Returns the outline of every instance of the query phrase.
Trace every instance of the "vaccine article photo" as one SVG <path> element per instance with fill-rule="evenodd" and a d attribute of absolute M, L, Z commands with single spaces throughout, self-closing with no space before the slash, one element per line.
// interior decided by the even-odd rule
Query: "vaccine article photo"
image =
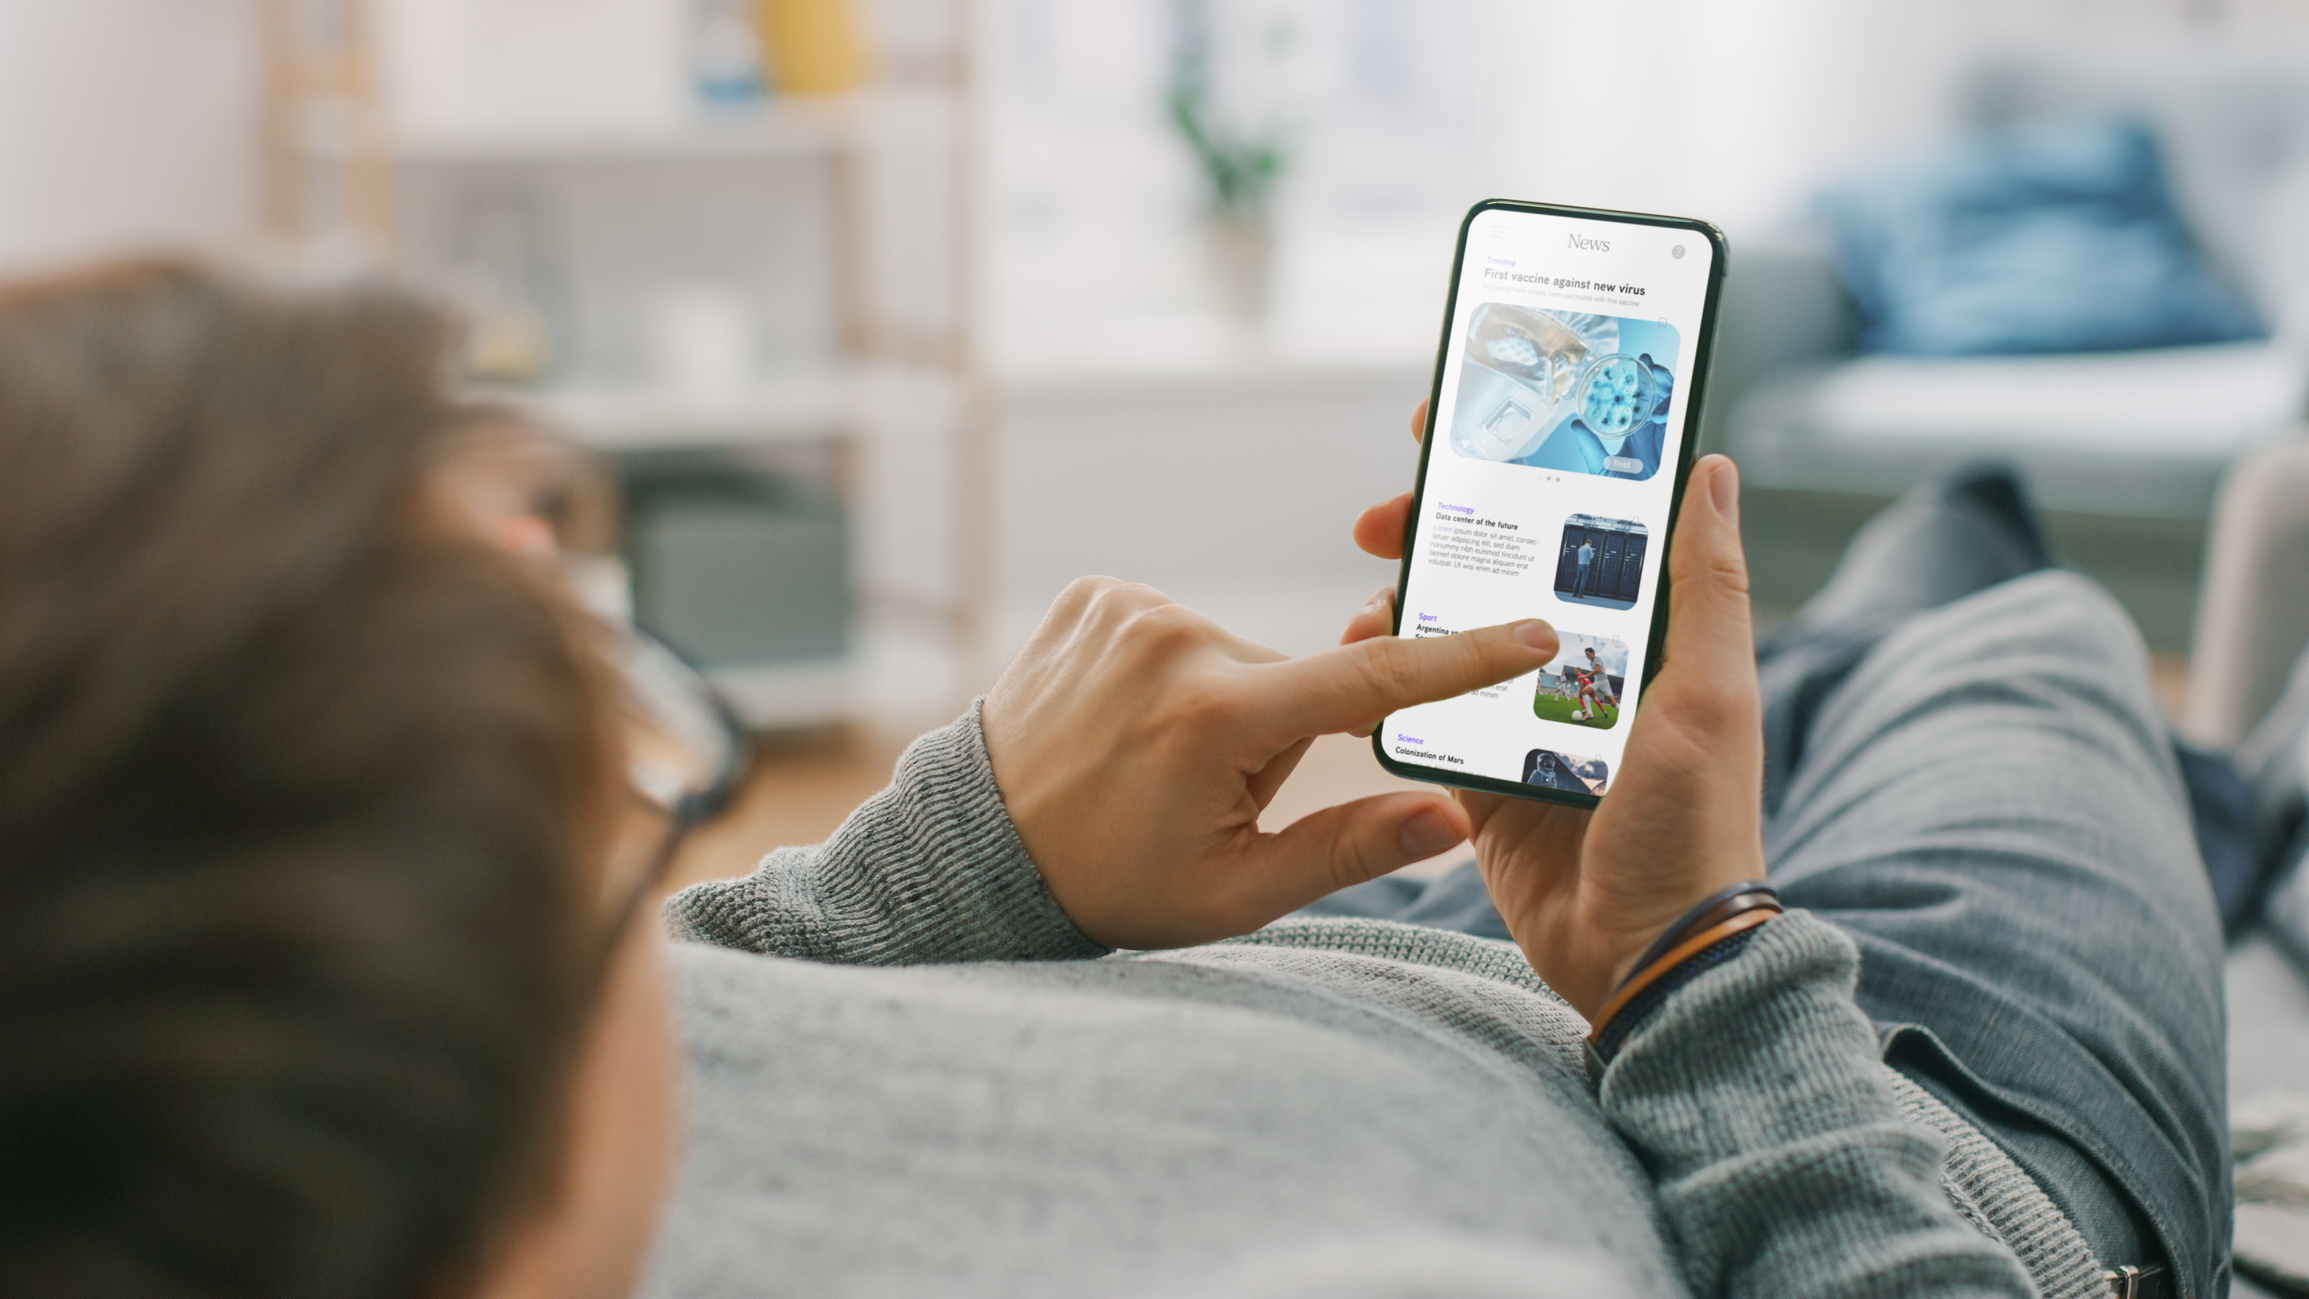
<path fill-rule="evenodd" d="M 1458 455 L 1555 471 L 1634 480 L 1649 480 L 1661 467 L 1679 339 L 1675 327 L 1663 321 L 1562 311 L 1492 301 L 1476 308 L 1469 323 L 1450 441 Z"/>

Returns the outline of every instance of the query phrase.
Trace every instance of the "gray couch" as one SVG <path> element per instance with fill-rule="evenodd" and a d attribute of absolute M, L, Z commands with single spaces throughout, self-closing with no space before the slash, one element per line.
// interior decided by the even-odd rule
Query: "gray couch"
<path fill-rule="evenodd" d="M 2206 39 L 2108 45 L 1995 57 L 1976 66 L 1958 88 L 1959 115 L 1968 123 L 1991 124 L 2081 111 L 2122 110 L 2145 120 L 2159 137 L 2180 205 L 2213 266 L 2245 292 L 2273 328 L 2271 341 L 2101 354 L 1958 358 L 1855 356 L 1853 310 L 1821 247 L 1800 237 L 1734 246 L 1704 437 L 1740 460 L 1745 478 L 1759 485 L 1894 495 L 1931 469 L 1989 454 L 2021 465 L 2046 507 L 2104 514 L 2203 518 L 2222 470 L 2241 453 L 2300 424 L 2309 391 L 2309 47 L 2278 48 Z"/>
<path fill-rule="evenodd" d="M 2274 442 L 2247 453 L 2231 468 L 2216 499 L 2182 729 L 2199 744 L 2226 749 L 2242 742 L 2278 701 L 2296 664 L 2309 649 L 2309 438 Z M 2309 983 L 2264 934 L 2253 934 L 2232 949 L 2227 965 L 2230 1095 L 2239 1116 L 2278 1095 L 2309 1093 Z M 2290 1253 L 2293 1272 L 2308 1275 L 2309 1209 L 2240 1205 L 2237 1245 L 2240 1254 L 2267 1260 Z M 2234 1293 L 2249 1298 L 2268 1293 L 2242 1282 Z"/>

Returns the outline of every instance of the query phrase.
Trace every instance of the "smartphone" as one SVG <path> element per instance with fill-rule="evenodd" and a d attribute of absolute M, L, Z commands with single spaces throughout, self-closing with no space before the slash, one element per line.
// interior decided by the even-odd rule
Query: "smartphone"
<path fill-rule="evenodd" d="M 1690 467 L 1727 253 L 1721 232 L 1699 220 L 1490 199 L 1473 207 L 1461 226 L 1400 572 L 1395 633 L 1426 637 L 1538 615 L 1555 625 L 1561 641 L 1556 657 L 1535 673 L 1495 687 L 1390 714 L 1373 736 L 1380 764 L 1405 778 L 1581 806 L 1596 806 L 1618 776 L 1629 729 L 1659 658 L 1667 620 L 1666 553 Z"/>

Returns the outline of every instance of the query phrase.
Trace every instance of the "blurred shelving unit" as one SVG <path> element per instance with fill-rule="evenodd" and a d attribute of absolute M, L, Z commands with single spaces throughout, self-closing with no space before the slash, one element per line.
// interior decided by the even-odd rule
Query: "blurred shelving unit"
<path fill-rule="evenodd" d="M 459 242 L 513 242 L 532 282 L 520 287 L 553 354 L 533 382 L 485 387 L 619 464 L 717 464 L 815 477 L 849 510 L 896 526 L 851 530 L 851 623 L 841 653 L 790 660 L 708 663 L 749 722 L 766 729 L 860 720 L 878 708 L 865 679 L 870 640 L 892 626 L 914 641 L 901 675 L 932 696 L 896 704 L 926 716 L 966 697 L 987 637 L 981 610 L 991 524 L 977 472 L 986 438 L 965 270 L 972 0 L 944 0 L 946 46 L 881 58 L 882 80 L 840 95 L 789 96 L 614 124 L 521 121 L 456 127 L 395 122 L 381 50 L 385 0 L 265 0 L 265 206 L 276 238 L 314 258 L 380 266 L 459 297 Z M 749 372 L 722 382 L 682 384 L 652 370 L 643 333 L 654 284 L 716 280 L 760 318 Z M 944 306 L 925 315 L 891 308 L 926 296 Z M 943 244 L 942 264 L 923 274 L 919 250 Z"/>
<path fill-rule="evenodd" d="M 390 152 L 375 47 L 376 26 L 370 0 L 315 5 L 307 0 L 262 0 L 258 27 L 264 72 L 260 118 L 262 213 L 267 233 L 280 245 L 298 249 L 355 244 L 376 251 L 391 247 L 393 230 Z"/>
<path fill-rule="evenodd" d="M 567 384 L 539 391 L 506 390 L 495 394 L 524 407 L 593 450 L 610 454 L 706 448 L 757 448 L 817 441 L 856 423 L 855 393 L 861 380 L 852 372 L 832 367 L 782 376 L 765 376 L 728 391 L 691 392 L 652 384 Z"/>
<path fill-rule="evenodd" d="M 407 135 L 392 142 L 392 158 L 404 165 L 498 165 L 566 161 L 833 155 L 858 146 L 861 100 L 854 96 L 802 101 L 768 100 L 758 108 L 651 129 L 572 131 L 538 129 Z M 313 141 L 320 150 L 333 146 L 326 138 Z"/>

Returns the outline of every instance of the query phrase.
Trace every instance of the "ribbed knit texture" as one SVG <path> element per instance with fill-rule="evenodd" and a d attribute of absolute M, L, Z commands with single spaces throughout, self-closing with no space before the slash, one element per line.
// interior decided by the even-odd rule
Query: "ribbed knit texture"
<path fill-rule="evenodd" d="M 1800 911 L 1764 925 L 1743 955 L 1682 988 L 1631 1036 L 1596 1090 L 1581 1061 L 1585 1025 L 1509 944 L 1377 920 L 1285 920 L 1243 939 L 1180 952 L 1102 955 L 1049 899 L 1004 812 L 973 714 L 910 748 L 894 781 L 818 848 L 773 852 L 752 876 L 685 889 L 666 908 L 676 933 L 743 951 L 682 954 L 693 1119 L 687 1166 L 651 1271 L 647 1294 L 1508 1294 L 1610 1293 L 1805 1296 L 1911 1294 L 2085 1295 L 2090 1259 L 2051 1203 L 1990 1144 L 1883 1066 L 1872 1027 L 1850 999 L 1858 955 L 1841 932 Z"/>
<path fill-rule="evenodd" d="M 1943 1188 L 1957 1211 L 1983 1233 L 2010 1246 L 2024 1262 L 2045 1299 L 2093 1299 L 2114 1294 L 2103 1269 L 2079 1231 L 2026 1172 L 1992 1142 L 1907 1077 L 1892 1073 L 1893 1092 L 1905 1119 L 1939 1133 L 1948 1145 L 1943 1164 Z"/>
<path fill-rule="evenodd" d="M 1936 1133 L 1902 1117 L 1872 1024 L 1850 999 L 1859 961 L 1849 938 L 1803 911 L 1793 911 L 1763 927 L 1741 957 L 1694 980 L 1633 1035 L 1604 1078 L 1599 1098 L 1618 1130 L 1643 1153 L 1670 1219 L 1679 1223 L 1689 1281 L 1702 1294 L 1761 1295 L 1786 1293 L 1789 1274 L 1805 1276 L 1808 1292 L 1875 1295 L 2001 1292 L 2021 1268 L 2009 1248 L 1984 1252 L 1981 1233 L 1953 1211 L 1945 1195 L 1920 1199 L 1915 1188 L 1942 1181 L 1944 1145 Z"/>
<path fill-rule="evenodd" d="M 1077 959 L 1110 951 L 1077 932 L 1043 886 L 1003 806 L 975 706 L 961 720 L 917 739 L 902 755 L 892 784 L 866 801 L 820 846 L 778 848 L 745 878 L 697 885 L 670 898 L 663 913 L 674 938 L 847 964 L 902 965 L 960 961 Z"/>
<path fill-rule="evenodd" d="M 1884 1072 L 1901 1115 L 1912 1125 L 1936 1134 L 1947 1147 L 1941 1170 L 1943 1191 L 1956 1210 L 1982 1234 L 2011 1248 L 2025 1265 L 2044 1299 L 2094 1299 L 2112 1293 L 2101 1266 L 2072 1222 L 2024 1171 L 1981 1133 L 1903 1075 L 1887 1068 Z M 1539 977 L 1512 944 L 1455 933 L 1371 919 L 1287 919 L 1227 945 L 1254 945 L 1350 952 L 1467 973 L 1509 984 L 1562 1007 L 1565 1017 L 1575 1015 Z M 1556 1044 L 1566 1062 L 1578 1059 L 1584 1025 L 1569 1017 L 1556 1028 Z"/>

